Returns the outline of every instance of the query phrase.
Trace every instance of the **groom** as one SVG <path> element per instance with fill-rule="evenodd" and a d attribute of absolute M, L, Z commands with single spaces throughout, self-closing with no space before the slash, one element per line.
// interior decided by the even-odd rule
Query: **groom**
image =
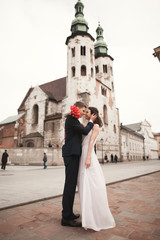
<path fill-rule="evenodd" d="M 78 117 L 82 117 L 85 113 L 86 109 L 86 106 L 81 102 L 76 102 L 74 105 L 77 110 L 78 107 L 78 112 L 79 116 L 77 115 L 72 114 L 67 116 L 65 123 L 65 143 L 63 146 L 62 151 L 62 155 L 64 160 L 65 168 L 65 182 L 63 194 L 62 205 L 63 209 L 62 212 L 62 216 L 61 225 L 66 226 L 77 227 L 81 227 L 81 222 L 78 222 L 74 220 L 80 217 L 80 215 L 78 214 L 74 214 L 73 211 L 73 206 L 77 181 L 78 172 L 79 166 L 79 161 L 81 153 L 82 134 L 87 135 L 93 127 L 93 123 L 97 116 L 93 114 L 92 114 L 91 118 L 86 127 L 83 127 L 81 123 L 79 122 Z"/>

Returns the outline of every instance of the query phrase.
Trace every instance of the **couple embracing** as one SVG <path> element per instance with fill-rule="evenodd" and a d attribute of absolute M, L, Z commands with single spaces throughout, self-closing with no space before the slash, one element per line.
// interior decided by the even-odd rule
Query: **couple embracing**
<path fill-rule="evenodd" d="M 88 228 L 97 231 L 114 227 L 115 226 L 115 222 L 109 208 L 108 203 L 105 183 L 103 173 L 94 150 L 94 145 L 97 137 L 99 133 L 99 129 L 102 125 L 102 122 L 99 116 L 97 108 L 92 107 L 86 108 L 83 102 L 76 102 L 71 108 L 71 113 L 67 117 L 65 123 L 65 143 L 62 149 L 62 153 L 64 161 L 65 167 L 65 182 L 62 203 L 63 210 L 62 211 L 62 217 L 61 224 L 64 226 L 79 227 L 83 227 L 87 230 Z M 82 222 L 75 221 L 81 216 L 78 214 L 74 214 L 73 212 L 74 196 L 75 198 L 76 185 L 78 185 L 78 189 L 80 201 Z M 82 117 L 84 114 L 89 123 L 85 127 L 79 122 L 78 118 Z"/>

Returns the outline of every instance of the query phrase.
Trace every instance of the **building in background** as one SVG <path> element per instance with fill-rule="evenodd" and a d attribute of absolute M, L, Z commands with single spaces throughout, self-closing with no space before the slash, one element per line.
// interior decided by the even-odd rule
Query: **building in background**
<path fill-rule="evenodd" d="M 121 142 L 121 155 L 120 157 L 121 161 L 139 160 L 141 160 L 143 159 L 145 155 L 144 136 L 128 127 L 124 126 L 121 124 L 120 128 Z"/>
<path fill-rule="evenodd" d="M 0 123 L 0 147 L 3 148 L 17 147 L 21 145 L 20 143 L 22 143 L 22 139 L 25 134 L 25 113 L 23 112 L 19 114 L 11 117 L 9 117 Z"/>
<path fill-rule="evenodd" d="M 158 144 L 158 154 L 160 160 L 160 133 L 153 133 L 155 139 L 157 140 Z"/>
<path fill-rule="evenodd" d="M 158 159 L 158 143 L 154 136 L 152 132 L 150 123 L 146 120 L 145 120 L 142 122 L 126 125 L 124 126 L 136 132 L 137 133 L 141 134 L 144 138 L 144 154 L 145 158 L 150 159 Z"/>
<path fill-rule="evenodd" d="M 115 92 L 113 72 L 113 58 L 108 53 L 108 47 L 104 40 L 102 28 L 99 23 L 96 32 L 97 36 L 95 41 L 88 31 L 89 27 L 87 22 L 84 18 L 83 10 L 85 5 L 79 0 L 75 5 L 75 18 L 71 24 L 71 35 L 66 39 L 67 51 L 67 76 L 29 89 L 18 109 L 18 114 L 25 113 L 25 131 L 21 132 L 19 131 L 17 146 L 22 145 L 25 147 L 46 147 L 51 146 L 55 148 L 61 148 L 64 142 L 64 126 L 65 116 L 68 111 L 70 111 L 70 106 L 74 104 L 77 101 L 83 101 L 88 106 L 93 106 L 98 108 L 101 117 L 103 121 L 103 126 L 101 129 L 97 142 L 97 153 L 99 158 L 103 158 L 102 149 L 105 154 L 115 154 L 119 157 L 119 113 L 116 107 L 115 96 Z M 86 123 L 83 118 L 83 123 Z"/>
<path fill-rule="evenodd" d="M 108 48 L 103 36 L 103 30 L 99 22 L 96 32 L 96 42 L 94 39 L 88 32 L 89 29 L 87 21 L 84 18 L 83 10 L 84 6 L 82 2 L 78 1 L 75 6 L 75 18 L 71 24 L 71 35 L 67 38 L 66 42 L 67 48 L 67 73 L 66 97 L 63 102 L 62 114 L 65 114 L 69 109 L 72 104 L 77 101 L 82 101 L 88 106 L 93 106 L 98 108 L 100 116 L 103 121 L 103 127 L 101 128 L 99 136 L 97 140 L 97 154 L 99 159 L 103 160 L 103 155 L 102 151 L 104 151 L 104 155 L 107 154 L 116 154 L 119 158 L 119 113 L 116 107 L 115 94 L 114 80 L 113 71 L 113 59 L 108 53 Z"/>

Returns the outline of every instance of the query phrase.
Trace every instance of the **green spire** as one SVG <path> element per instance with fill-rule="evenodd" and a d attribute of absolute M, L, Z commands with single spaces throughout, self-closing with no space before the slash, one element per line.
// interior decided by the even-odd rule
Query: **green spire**
<path fill-rule="evenodd" d="M 83 3 L 79 0 L 78 1 L 75 5 L 75 19 L 72 21 L 71 28 L 72 33 L 81 32 L 88 32 L 88 24 L 86 20 L 85 21 L 83 11 L 84 7 Z"/>
<path fill-rule="evenodd" d="M 103 33 L 103 29 L 100 25 L 100 23 L 99 23 L 97 28 L 96 30 L 97 36 L 96 40 L 97 40 L 95 44 L 94 43 L 95 52 L 95 56 L 96 58 L 101 56 L 104 57 L 102 56 L 106 56 L 108 55 L 107 51 L 108 51 L 107 45 L 104 40 Z"/>

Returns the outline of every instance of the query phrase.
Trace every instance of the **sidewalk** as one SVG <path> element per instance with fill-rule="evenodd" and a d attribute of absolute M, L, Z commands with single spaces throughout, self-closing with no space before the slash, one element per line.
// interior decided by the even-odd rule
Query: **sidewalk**
<path fill-rule="evenodd" d="M 98 232 L 91 230 L 85 230 L 81 228 L 64 227 L 60 225 L 61 215 L 61 205 L 62 197 L 59 197 L 48 200 L 22 206 L 0 211 L 0 239 L 3 240 L 159 240 L 160 238 L 160 173 L 159 172 L 140 177 L 134 178 L 134 179 L 117 183 L 107 186 L 107 190 L 110 208 L 116 222 L 116 228 L 105 230 Z M 76 194 L 74 209 L 75 213 L 80 212 L 78 194 Z"/>
<path fill-rule="evenodd" d="M 6 170 L 0 170 L 0 210 L 10 207 L 24 204 L 47 199 L 62 195 L 64 183 L 64 166 L 51 166 L 44 170 L 42 166 L 7 166 Z M 160 160 L 151 160 L 149 161 L 143 161 L 131 162 L 123 163 L 125 162 L 113 163 L 106 163 L 101 165 L 102 167 L 105 179 L 107 185 L 113 183 L 121 181 L 143 175 L 153 172 L 160 171 Z"/>

